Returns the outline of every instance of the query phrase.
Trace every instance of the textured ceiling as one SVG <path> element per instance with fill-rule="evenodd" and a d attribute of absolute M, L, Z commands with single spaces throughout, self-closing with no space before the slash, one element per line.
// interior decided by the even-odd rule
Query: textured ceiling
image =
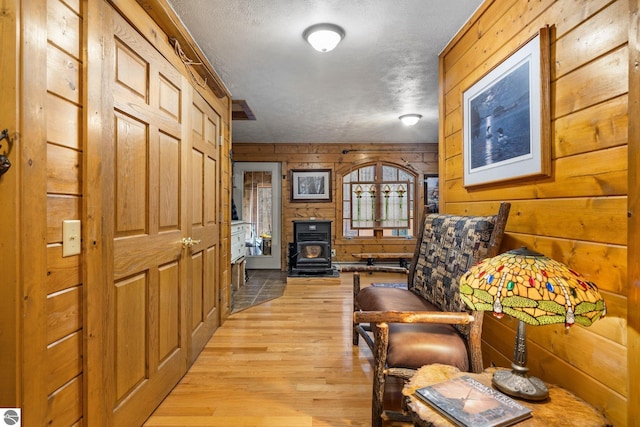
<path fill-rule="evenodd" d="M 326 142 L 436 143 L 438 136 L 438 54 L 478 7 L 482 0 L 168 0 L 235 99 L 246 100 L 257 120 L 233 122 L 233 142 L 315 143 Z M 326 53 L 315 52 L 302 38 L 303 29 L 320 22 L 334 23 L 343 27 L 347 35 L 334 51 Z M 424 118 L 414 127 L 404 127 L 397 117 L 407 113 L 419 113 Z"/>

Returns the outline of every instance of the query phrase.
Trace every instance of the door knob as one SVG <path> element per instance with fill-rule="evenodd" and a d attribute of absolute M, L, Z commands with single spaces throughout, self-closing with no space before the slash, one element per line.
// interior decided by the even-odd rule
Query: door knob
<path fill-rule="evenodd" d="M 11 166 L 11 162 L 9 161 L 8 154 L 0 153 L 0 176 L 7 172 Z M 6 139 L 9 144 L 9 152 L 11 147 L 11 141 L 8 133 L 8 129 L 4 129 L 0 134 L 0 142 L 5 139 Z M 0 144 L 0 149 L 2 148 L 2 144 Z"/>
<path fill-rule="evenodd" d="M 193 237 L 189 237 L 187 238 L 182 238 L 182 244 L 183 248 L 189 248 L 193 246 L 201 243 L 201 240 L 195 240 L 191 238 Z"/>

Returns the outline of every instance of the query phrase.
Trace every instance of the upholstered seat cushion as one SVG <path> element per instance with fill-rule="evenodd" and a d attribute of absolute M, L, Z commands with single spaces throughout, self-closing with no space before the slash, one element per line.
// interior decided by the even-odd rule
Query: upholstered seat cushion
<path fill-rule="evenodd" d="M 387 362 L 388 367 L 418 368 L 424 365 L 435 363 L 441 363 L 455 366 L 462 371 L 469 370 L 467 351 L 464 340 L 455 328 L 450 325 L 417 323 L 410 324 L 389 324 L 389 340 Z M 439 311 L 434 305 L 412 292 L 405 289 L 386 287 L 366 287 L 358 293 L 356 301 L 359 308 L 364 311 Z"/>
<path fill-rule="evenodd" d="M 357 306 L 363 311 L 427 311 L 436 310 L 435 306 L 416 294 L 403 288 L 376 286 L 369 286 L 361 289 L 356 298 Z"/>

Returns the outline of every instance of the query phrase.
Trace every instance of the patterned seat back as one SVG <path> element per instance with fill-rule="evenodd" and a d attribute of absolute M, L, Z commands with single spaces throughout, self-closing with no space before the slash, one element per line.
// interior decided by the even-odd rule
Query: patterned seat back
<path fill-rule="evenodd" d="M 459 295 L 459 280 L 462 275 L 469 267 L 486 258 L 497 216 L 459 216 L 440 214 L 427 214 L 424 220 L 423 231 L 419 245 L 419 255 L 414 261 L 410 277 L 409 289 L 427 300 L 443 311 L 456 312 L 468 310 Z M 459 328 L 460 332 L 467 335 L 467 328 Z"/>

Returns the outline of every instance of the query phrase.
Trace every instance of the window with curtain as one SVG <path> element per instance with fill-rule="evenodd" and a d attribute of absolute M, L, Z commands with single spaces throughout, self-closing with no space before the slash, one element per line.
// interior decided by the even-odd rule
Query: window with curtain
<path fill-rule="evenodd" d="M 343 229 L 343 236 L 348 238 L 367 237 L 414 237 L 414 215 L 416 187 L 416 174 L 409 170 L 398 165 L 379 163 L 364 165 L 351 171 L 342 178 L 343 207 L 342 211 Z"/>

